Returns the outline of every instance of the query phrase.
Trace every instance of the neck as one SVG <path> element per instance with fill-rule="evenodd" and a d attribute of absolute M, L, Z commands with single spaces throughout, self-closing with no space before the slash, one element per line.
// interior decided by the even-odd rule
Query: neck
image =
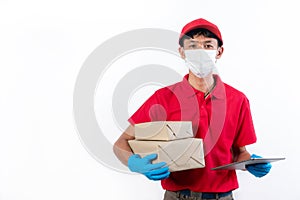
<path fill-rule="evenodd" d="M 196 89 L 204 93 L 208 93 L 210 91 L 214 84 L 214 79 L 212 74 L 208 75 L 207 77 L 201 78 L 200 78 L 196 76 L 191 72 L 189 72 L 189 76 L 188 80 L 191 86 Z"/>

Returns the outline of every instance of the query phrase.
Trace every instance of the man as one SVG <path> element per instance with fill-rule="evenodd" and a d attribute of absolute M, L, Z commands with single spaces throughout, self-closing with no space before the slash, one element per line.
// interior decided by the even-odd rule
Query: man
<path fill-rule="evenodd" d="M 151 180 L 161 180 L 162 187 L 166 190 L 164 200 L 189 199 L 217 199 L 228 200 L 233 199 L 232 191 L 238 188 L 238 184 L 235 170 L 211 170 L 211 168 L 232 162 L 246 160 L 252 157 L 259 157 L 254 154 L 251 156 L 244 146 L 257 142 L 252 120 L 249 103 L 247 97 L 241 92 L 222 82 L 219 76 L 214 73 L 216 60 L 221 58 L 224 51 L 222 36 L 217 26 L 206 20 L 201 18 L 193 21 L 184 26 L 181 32 L 179 40 L 179 52 L 181 56 L 186 62 L 189 72 L 182 81 L 158 90 L 130 117 L 129 121 L 131 124 L 115 143 L 114 148 L 114 152 L 121 162 L 128 166 L 131 171 L 143 174 Z M 133 154 L 128 144 L 128 140 L 134 140 L 134 124 L 150 121 L 192 121 L 193 129 L 196 138 L 202 138 L 204 142 L 205 162 L 206 166 L 203 168 L 180 171 L 170 173 L 167 165 L 163 162 L 152 164 L 152 161 L 158 156 L 155 154 L 151 154 L 142 158 L 138 154 Z M 267 174 L 271 167 L 271 163 L 265 164 L 248 165 L 247 170 L 257 177 L 261 177 Z"/>

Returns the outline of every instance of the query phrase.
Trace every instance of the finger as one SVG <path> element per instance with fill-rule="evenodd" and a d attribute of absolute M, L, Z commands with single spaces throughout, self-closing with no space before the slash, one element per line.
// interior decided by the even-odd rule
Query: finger
<path fill-rule="evenodd" d="M 160 180 L 165 179 L 169 177 L 170 173 L 168 170 L 167 172 L 160 174 L 151 175 L 147 178 L 150 178 L 152 180 Z"/>
<path fill-rule="evenodd" d="M 162 168 L 156 169 L 149 172 L 151 175 L 155 175 L 164 174 L 168 172 L 169 172 L 169 167 L 164 167 Z"/>
<path fill-rule="evenodd" d="M 251 166 L 253 166 L 259 168 L 267 168 L 272 166 L 271 163 L 267 162 L 269 163 L 264 163 L 252 164 L 246 165 L 246 167 Z"/>
<path fill-rule="evenodd" d="M 170 172 L 167 173 L 162 175 L 154 176 L 150 177 L 153 178 L 151 179 L 157 181 L 158 180 L 162 180 L 168 178 L 170 174 Z"/>
<path fill-rule="evenodd" d="M 271 164 L 269 163 L 265 163 L 267 164 L 259 164 L 247 165 L 247 167 L 251 167 L 257 169 L 257 170 L 261 170 L 262 168 L 262 170 L 267 169 L 271 169 Z"/>
<path fill-rule="evenodd" d="M 269 173 L 270 170 L 257 170 L 254 168 L 249 168 L 248 171 L 252 174 L 257 177 L 262 177 Z"/>
<path fill-rule="evenodd" d="M 149 161 L 151 161 L 157 158 L 157 154 L 156 153 L 150 154 L 142 158 Z"/>
<path fill-rule="evenodd" d="M 255 166 L 248 166 L 245 168 L 249 171 L 255 172 L 266 171 L 266 169 L 264 168 L 258 168 Z"/>
<path fill-rule="evenodd" d="M 159 169 L 166 165 L 166 162 L 161 162 L 153 164 L 148 164 L 145 168 L 146 170 L 151 171 L 157 169 Z"/>
<path fill-rule="evenodd" d="M 258 177 L 262 177 L 266 175 L 268 173 L 256 173 L 255 176 Z"/>
<path fill-rule="evenodd" d="M 260 171 L 252 170 L 248 170 L 250 173 L 257 177 L 261 177 L 267 174 L 269 173 L 266 171 Z"/>

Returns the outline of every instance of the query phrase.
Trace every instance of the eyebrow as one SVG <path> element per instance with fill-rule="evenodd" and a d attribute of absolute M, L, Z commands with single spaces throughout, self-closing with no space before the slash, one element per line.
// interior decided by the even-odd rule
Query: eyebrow
<path fill-rule="evenodd" d="M 192 42 L 193 43 L 200 43 L 200 42 L 194 39 L 189 39 L 188 41 Z M 203 43 L 207 44 L 208 43 L 213 43 L 213 40 L 207 39 L 209 40 L 204 41 Z"/>

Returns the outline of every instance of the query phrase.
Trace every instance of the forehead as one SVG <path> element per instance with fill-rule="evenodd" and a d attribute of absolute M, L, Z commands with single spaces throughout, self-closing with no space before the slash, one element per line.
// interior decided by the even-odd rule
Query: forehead
<path fill-rule="evenodd" d="M 218 43 L 217 39 L 213 38 L 206 37 L 202 35 L 195 35 L 193 38 L 189 38 L 184 40 L 183 43 L 184 45 L 192 43 L 210 43 L 215 45 L 219 44 Z"/>

